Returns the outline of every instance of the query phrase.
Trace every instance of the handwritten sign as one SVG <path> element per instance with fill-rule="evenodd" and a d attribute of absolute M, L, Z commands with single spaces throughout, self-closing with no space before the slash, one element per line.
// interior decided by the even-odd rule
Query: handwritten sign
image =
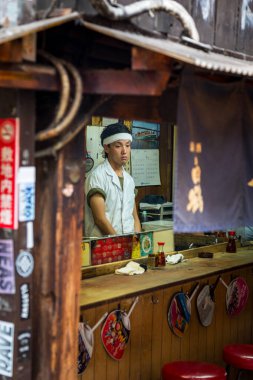
<path fill-rule="evenodd" d="M 14 324 L 10 322 L 0 321 L 0 375 L 11 377 L 13 376 L 13 363 L 14 343 Z"/>
<path fill-rule="evenodd" d="M 0 240 L 0 294 L 15 294 L 15 281 L 14 260 L 14 254 L 13 241 L 9 239 L 7 240 Z"/>
<path fill-rule="evenodd" d="M 19 162 L 19 119 L 0 119 L 0 228 L 4 228 L 17 229 L 18 220 L 17 219 L 17 173 Z"/>

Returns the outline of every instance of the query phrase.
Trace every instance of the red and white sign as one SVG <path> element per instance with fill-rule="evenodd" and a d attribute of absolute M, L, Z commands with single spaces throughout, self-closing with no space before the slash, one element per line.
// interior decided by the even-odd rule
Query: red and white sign
<path fill-rule="evenodd" d="M 18 225 L 17 183 L 17 175 L 19 163 L 19 119 L 10 118 L 6 119 L 0 119 L 0 228 L 4 228 L 17 229 Z"/>

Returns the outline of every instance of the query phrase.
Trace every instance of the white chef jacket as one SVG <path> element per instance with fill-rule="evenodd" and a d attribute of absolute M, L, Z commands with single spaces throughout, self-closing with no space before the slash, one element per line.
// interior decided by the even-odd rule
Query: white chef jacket
<path fill-rule="evenodd" d="M 85 184 L 85 192 L 86 196 L 85 209 L 85 237 L 102 236 L 101 232 L 94 222 L 92 212 L 87 202 L 87 195 L 90 190 L 97 188 L 102 190 L 105 194 L 105 211 L 107 219 L 110 221 L 117 234 L 132 233 L 134 232 L 134 222 L 133 213 L 135 201 L 135 185 L 132 177 L 123 169 L 123 174 L 124 182 L 122 190 L 119 178 L 118 177 L 106 158 L 105 161 L 93 170 L 86 179 Z"/>

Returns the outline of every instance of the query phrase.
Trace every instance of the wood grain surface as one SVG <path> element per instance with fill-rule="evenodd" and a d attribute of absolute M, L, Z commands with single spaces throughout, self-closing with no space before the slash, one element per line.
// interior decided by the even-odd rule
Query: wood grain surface
<path fill-rule="evenodd" d="M 237 253 L 215 252 L 213 258 L 209 259 L 196 257 L 189 258 L 183 262 L 173 265 L 167 264 L 165 268 L 154 270 L 149 269 L 142 275 L 129 276 L 112 274 L 82 280 L 81 284 L 80 301 L 80 307 L 85 308 L 121 298 L 129 297 L 140 294 L 183 283 L 211 276 L 247 266 L 253 265 L 253 249 L 239 248 Z M 203 252 L 208 248 L 202 247 Z M 211 250 L 209 245 L 208 250 Z"/>

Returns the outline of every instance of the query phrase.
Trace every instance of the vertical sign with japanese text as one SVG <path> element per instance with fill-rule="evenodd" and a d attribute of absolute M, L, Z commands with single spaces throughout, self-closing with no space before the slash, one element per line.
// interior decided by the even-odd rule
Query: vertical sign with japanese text
<path fill-rule="evenodd" d="M 19 162 L 19 119 L 13 118 L 8 118 L 4 119 L 0 119 L 0 228 L 4 228 L 17 229 L 18 225 L 18 217 L 17 210 L 18 212 L 17 197 L 17 174 Z"/>

